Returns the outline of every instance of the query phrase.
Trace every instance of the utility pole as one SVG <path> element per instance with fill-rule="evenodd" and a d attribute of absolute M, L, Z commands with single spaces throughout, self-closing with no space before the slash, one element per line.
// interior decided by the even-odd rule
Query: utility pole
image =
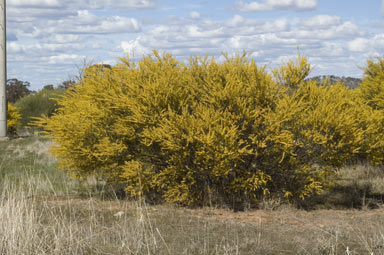
<path fill-rule="evenodd" d="M 0 112 L 0 140 L 6 138 L 7 134 L 7 107 L 6 86 L 6 62 L 7 64 L 6 57 L 6 0 L 0 0 L 0 57 Z"/>

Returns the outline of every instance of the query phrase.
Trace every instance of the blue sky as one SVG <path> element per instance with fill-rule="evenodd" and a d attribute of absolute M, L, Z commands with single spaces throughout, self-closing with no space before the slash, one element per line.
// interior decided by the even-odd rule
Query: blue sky
<path fill-rule="evenodd" d="M 182 61 L 192 54 L 216 56 L 219 61 L 222 52 L 232 54 L 246 50 L 260 64 L 272 68 L 291 58 L 295 58 L 298 46 L 301 53 L 307 55 L 313 68 L 311 76 L 332 74 L 342 76 L 362 77 L 362 71 L 367 59 L 384 55 L 384 0 L 217 0 L 178 1 L 174 0 L 7 0 L 7 29 L 8 77 L 30 82 L 32 90 L 37 90 L 48 84 L 56 85 L 77 75 L 84 63 L 100 63 L 115 64 L 118 58 L 134 52 L 137 58 L 150 53 L 152 49 L 169 52 Z"/>

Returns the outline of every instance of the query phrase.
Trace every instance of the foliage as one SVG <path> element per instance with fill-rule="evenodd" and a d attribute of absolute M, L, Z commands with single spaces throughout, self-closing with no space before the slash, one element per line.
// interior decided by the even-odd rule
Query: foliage
<path fill-rule="evenodd" d="M 19 108 L 9 103 L 8 102 L 7 117 L 7 133 L 12 135 L 16 134 L 16 130 L 20 123 L 21 116 L 19 112 Z"/>
<path fill-rule="evenodd" d="M 223 63 L 217 63 L 213 58 L 191 57 L 188 64 L 181 63 L 169 54 L 161 55 L 156 51 L 136 64 L 127 57 L 114 67 L 106 68 L 100 65 L 93 65 L 85 69 L 81 80 L 58 101 L 60 106 L 54 115 L 40 118 L 36 125 L 44 128 L 46 133 L 52 137 L 55 145 L 51 151 L 58 157 L 61 168 L 68 169 L 73 176 L 83 178 L 94 175 L 110 183 L 123 183 L 130 195 L 160 196 L 167 201 L 191 205 L 198 205 L 211 202 L 237 203 L 252 202 L 269 193 L 278 193 L 289 199 L 304 198 L 321 192 L 327 185 L 329 176 L 334 174 L 336 169 L 355 156 L 370 153 L 369 148 L 377 129 L 373 127 L 370 118 L 377 115 L 357 96 L 341 84 L 319 84 L 305 79 L 311 70 L 306 58 L 299 55 L 296 62 L 291 61 L 274 70 L 272 76 L 245 54 L 226 59 Z M 381 150 L 380 144 L 376 152 Z"/>
<path fill-rule="evenodd" d="M 61 95 L 64 93 L 64 89 L 55 88 L 51 85 L 46 85 L 41 91 L 29 94 L 28 96 L 24 97 L 17 101 L 16 106 L 20 109 L 21 119 L 20 121 L 22 126 L 27 126 L 35 117 L 39 117 L 42 115 L 50 116 L 54 113 L 58 106 L 56 100 Z"/>
<path fill-rule="evenodd" d="M 355 91 L 356 100 L 358 100 L 369 107 L 365 107 L 365 111 L 362 116 L 365 119 L 367 119 L 370 125 L 366 125 L 366 131 L 365 140 L 363 144 L 362 155 L 363 158 L 368 160 L 372 163 L 377 164 L 382 164 L 384 161 L 384 58 L 377 58 L 377 62 L 368 59 L 366 68 L 364 70 L 362 83 L 359 89 Z"/>
<path fill-rule="evenodd" d="M 377 109 L 384 109 L 384 58 L 377 58 L 377 63 L 373 60 L 368 60 L 366 68 L 364 70 L 364 74 L 360 90 L 361 96 L 372 108 Z"/>
<path fill-rule="evenodd" d="M 29 82 L 18 81 L 20 80 L 13 78 L 15 79 L 8 79 L 7 82 L 6 86 L 7 98 L 9 102 L 14 103 L 20 99 L 21 98 L 31 93 L 31 91 L 27 88 L 31 85 L 30 84 Z"/>

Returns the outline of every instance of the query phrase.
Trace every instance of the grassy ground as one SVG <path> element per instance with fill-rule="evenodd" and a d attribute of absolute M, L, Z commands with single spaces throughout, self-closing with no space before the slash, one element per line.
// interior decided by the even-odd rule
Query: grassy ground
<path fill-rule="evenodd" d="M 92 191 L 91 187 L 68 179 L 64 173 L 55 169 L 55 161 L 46 154 L 50 141 L 34 137 L 0 142 L 0 254 L 341 254 L 384 254 L 384 209 L 366 210 L 349 209 L 339 210 L 321 209 L 309 211 L 300 210 L 287 206 L 282 206 L 274 210 L 268 209 L 267 202 L 265 209 L 234 213 L 229 210 L 214 208 L 188 209 L 167 205 L 151 206 L 133 201 L 113 199 L 101 199 L 100 192 Z"/>

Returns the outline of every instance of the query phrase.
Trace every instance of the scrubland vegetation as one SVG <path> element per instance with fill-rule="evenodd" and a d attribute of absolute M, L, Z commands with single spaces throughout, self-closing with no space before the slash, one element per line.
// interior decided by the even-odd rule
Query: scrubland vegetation
<path fill-rule="evenodd" d="M 219 63 L 212 58 L 191 57 L 188 64 L 179 63 L 172 55 L 155 53 L 138 62 L 123 57 L 117 66 L 93 65 L 85 68 L 81 79 L 66 89 L 47 88 L 19 99 L 14 107 L 9 107 L 9 120 L 15 133 L 32 120 L 35 131 L 40 131 L 45 137 L 16 138 L 0 143 L 1 157 L 0 172 L 2 185 L 0 211 L 3 222 L 0 232 L 0 253 L 5 254 L 384 254 L 383 204 L 384 184 L 384 96 L 384 59 L 368 60 L 361 87 L 352 90 L 343 84 L 306 79 L 311 69 L 305 57 L 298 55 L 297 60 L 288 62 L 271 72 L 243 54 Z M 29 106 L 41 101 L 48 106 L 32 112 Z"/>

